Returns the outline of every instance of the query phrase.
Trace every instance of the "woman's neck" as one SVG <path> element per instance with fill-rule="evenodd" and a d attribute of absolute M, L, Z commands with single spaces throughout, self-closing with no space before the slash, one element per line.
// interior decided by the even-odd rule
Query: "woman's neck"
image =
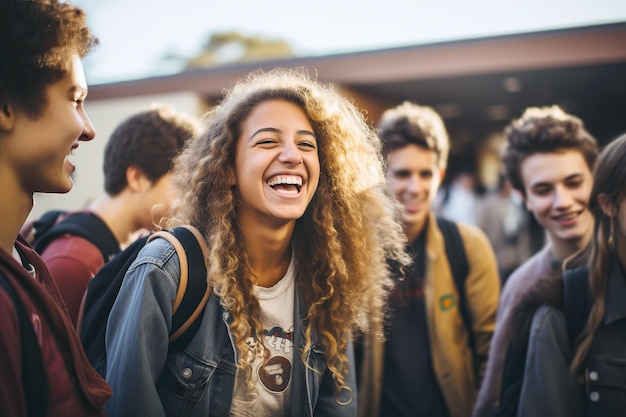
<path fill-rule="evenodd" d="M 294 225 L 290 224 L 280 228 L 262 228 L 257 225 L 255 227 L 247 228 L 241 224 L 242 235 L 243 234 L 248 258 L 253 273 L 255 277 L 255 284 L 264 287 L 273 287 L 285 274 L 291 261 L 291 240 L 293 233 Z"/>

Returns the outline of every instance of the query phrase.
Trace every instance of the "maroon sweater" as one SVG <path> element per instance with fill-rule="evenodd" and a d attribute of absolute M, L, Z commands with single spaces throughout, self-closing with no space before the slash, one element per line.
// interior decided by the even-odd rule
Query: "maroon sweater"
<path fill-rule="evenodd" d="M 66 416 L 104 416 L 102 409 L 105 402 L 111 395 L 110 387 L 89 364 L 59 292 L 42 260 L 32 249 L 20 235 L 15 244 L 36 271 L 36 280 L 8 253 L 0 248 L 0 273 L 7 279 L 21 299 L 29 315 L 39 342 L 48 377 L 49 393 L 47 417 Z M 22 384 L 20 334 L 17 311 L 12 300 L 5 290 L 0 288 L 0 415 L 4 416 L 21 417 L 26 416 L 26 402 Z"/>

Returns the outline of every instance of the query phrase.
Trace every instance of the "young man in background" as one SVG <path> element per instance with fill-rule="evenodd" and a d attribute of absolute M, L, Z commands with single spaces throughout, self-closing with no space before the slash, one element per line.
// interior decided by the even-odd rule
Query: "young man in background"
<path fill-rule="evenodd" d="M 93 240 L 69 233 L 56 237 L 40 250 L 43 258 L 65 301 L 73 321 L 77 325 L 81 302 L 90 280 L 109 259 L 105 259 L 103 253 L 114 254 L 130 243 L 142 230 L 152 231 L 159 225 L 161 218 L 168 211 L 170 195 L 168 191 L 173 160 L 186 143 L 199 129 L 198 121 L 165 106 L 159 106 L 131 116 L 118 125 L 109 138 L 104 153 L 105 194 L 89 205 L 88 209 L 77 212 L 90 220 L 82 226 L 96 230 Z M 106 240 L 116 250 L 103 251 L 99 248 Z"/>
<path fill-rule="evenodd" d="M 397 283 L 389 301 L 390 314 L 384 341 L 374 334 L 365 335 L 362 341 L 362 361 L 360 365 L 359 416 L 466 417 L 471 413 L 486 360 L 494 326 L 500 286 L 495 256 L 484 233 L 474 226 L 453 223 L 436 218 L 431 205 L 446 171 L 449 142 L 445 127 L 440 117 L 432 108 L 407 102 L 385 112 L 380 122 L 380 134 L 383 144 L 383 155 L 387 162 L 386 175 L 389 186 L 401 204 L 403 227 L 415 263 Z M 458 286 L 453 272 L 465 254 L 466 268 Z M 447 245 L 456 238 L 461 256 L 457 259 L 449 258 Z"/>
<path fill-rule="evenodd" d="M 498 311 L 496 330 L 490 350 L 486 373 L 473 415 L 475 417 L 488 417 L 499 406 L 501 393 L 505 360 L 512 336 L 517 329 L 512 313 L 538 283 L 558 279 L 563 260 L 586 246 L 593 232 L 593 218 L 588 209 L 589 195 L 593 184 L 592 171 L 598 152 L 596 140 L 585 130 L 582 121 L 575 116 L 566 113 L 557 106 L 540 108 L 528 108 L 520 118 L 512 121 L 505 131 L 506 145 L 503 154 L 503 161 L 506 174 L 512 185 L 521 195 L 525 205 L 545 231 L 547 239 L 544 248 L 515 270 L 508 279 L 503 291 Z"/>

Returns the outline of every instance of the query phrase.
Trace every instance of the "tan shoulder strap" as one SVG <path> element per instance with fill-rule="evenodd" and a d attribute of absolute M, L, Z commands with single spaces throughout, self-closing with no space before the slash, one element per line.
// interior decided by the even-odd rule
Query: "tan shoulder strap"
<path fill-rule="evenodd" d="M 154 233 L 149 237 L 148 242 L 160 237 L 165 239 L 172 244 L 176 251 L 180 264 L 180 273 L 181 273 L 172 311 L 172 315 L 177 311 L 184 297 L 188 283 L 189 272 L 187 256 L 181 243 L 173 234 L 166 231 L 159 231 Z M 194 311 L 187 320 L 177 331 L 170 335 L 170 342 L 175 340 L 187 330 L 203 310 L 209 297 L 211 292 L 211 288 L 208 284 L 203 298 Z M 207 247 L 204 237 L 198 229 L 191 225 L 182 225 L 194 235 L 201 249 L 203 256 L 203 261 L 206 262 Z"/>
<path fill-rule="evenodd" d="M 148 242 L 149 242 L 157 238 L 162 238 L 168 241 L 175 249 L 179 259 L 180 265 L 180 273 L 179 282 L 172 312 L 173 315 L 177 311 L 184 296 L 188 282 L 188 266 L 187 257 L 183 247 L 179 240 L 172 234 L 166 231 L 159 231 L 154 233 L 149 237 Z"/>

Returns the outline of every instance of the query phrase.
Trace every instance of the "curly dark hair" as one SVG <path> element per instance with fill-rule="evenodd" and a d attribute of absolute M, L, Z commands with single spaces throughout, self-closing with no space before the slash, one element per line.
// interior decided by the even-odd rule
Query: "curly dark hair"
<path fill-rule="evenodd" d="M 200 132 L 200 125 L 199 121 L 190 116 L 178 112 L 168 106 L 156 105 L 151 109 L 132 115 L 118 125 L 111 135 L 105 148 L 104 161 L 105 191 L 112 196 L 119 194 L 128 184 L 126 174 L 127 169 L 131 166 L 135 166 L 142 170 L 149 180 L 155 182 L 173 169 L 173 161 L 188 139 Z"/>
<path fill-rule="evenodd" d="M 0 96 L 12 103 L 31 117 L 35 118 L 40 115 L 46 104 L 46 87 L 59 80 L 68 72 L 72 55 L 76 54 L 83 59 L 98 42 L 86 24 L 86 16 L 83 10 L 70 4 L 56 0 L 1 0 L 0 8 Z"/>
<path fill-rule="evenodd" d="M 506 144 L 503 150 L 502 157 L 505 172 L 513 187 L 525 195 L 525 190 L 521 174 L 521 163 L 527 157 L 537 153 L 555 153 L 570 150 L 579 151 L 592 171 L 598 155 L 598 146 L 595 138 L 585 130 L 583 123 L 580 118 L 564 112 L 558 105 L 540 108 L 536 107 L 527 108 L 521 117 L 512 121 L 505 129 Z"/>

